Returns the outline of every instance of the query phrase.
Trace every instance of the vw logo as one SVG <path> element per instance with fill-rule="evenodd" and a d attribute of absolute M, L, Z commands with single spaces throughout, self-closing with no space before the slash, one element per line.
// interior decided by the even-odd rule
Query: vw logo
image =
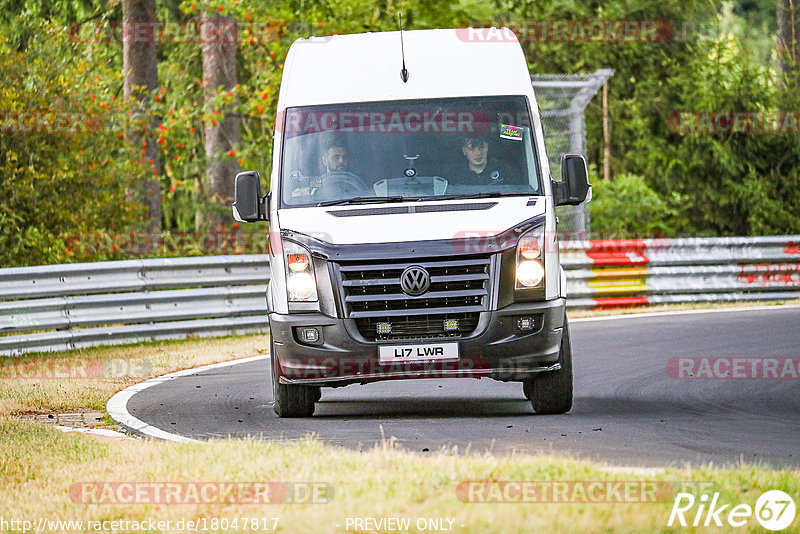
<path fill-rule="evenodd" d="M 400 277 L 400 284 L 403 291 L 410 296 L 419 296 L 426 292 L 430 286 L 430 275 L 422 266 L 408 266 L 402 273 Z"/>

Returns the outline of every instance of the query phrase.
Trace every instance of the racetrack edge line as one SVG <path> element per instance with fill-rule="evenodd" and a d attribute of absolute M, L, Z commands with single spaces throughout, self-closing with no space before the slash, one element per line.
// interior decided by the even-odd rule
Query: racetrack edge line
<path fill-rule="evenodd" d="M 161 440 L 185 443 L 198 443 L 202 441 L 171 433 L 148 424 L 129 413 L 127 409 L 127 403 L 134 395 L 150 387 L 161 384 L 175 378 L 194 374 L 212 369 L 230 366 L 268 358 L 268 356 L 257 356 L 210 364 L 174 372 L 149 379 L 131 386 L 117 393 L 109 399 L 106 405 L 106 410 L 111 418 L 118 424 L 126 428 L 133 434 L 143 437 L 148 437 Z"/>

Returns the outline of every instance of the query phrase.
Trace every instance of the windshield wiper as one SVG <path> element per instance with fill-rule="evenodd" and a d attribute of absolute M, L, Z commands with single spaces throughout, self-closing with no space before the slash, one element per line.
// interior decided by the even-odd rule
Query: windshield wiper
<path fill-rule="evenodd" d="M 390 196 L 381 196 L 377 197 L 372 196 L 368 197 L 355 197 L 344 199 L 321 202 L 316 205 L 320 207 L 353 204 L 368 203 L 387 203 L 396 202 L 415 201 L 422 200 L 418 197 Z"/>
<path fill-rule="evenodd" d="M 530 192 L 526 193 L 520 192 L 482 192 L 480 193 L 458 195 L 448 195 L 423 197 L 418 200 L 424 201 L 439 200 L 470 199 L 509 196 L 536 196 L 537 192 Z"/>

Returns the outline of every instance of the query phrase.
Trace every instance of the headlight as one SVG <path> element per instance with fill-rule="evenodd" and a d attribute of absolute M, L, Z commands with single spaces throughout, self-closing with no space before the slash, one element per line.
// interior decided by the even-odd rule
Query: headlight
<path fill-rule="evenodd" d="M 283 250 L 286 267 L 286 285 L 288 300 L 294 302 L 312 302 L 318 300 L 316 284 L 310 252 L 305 247 L 291 241 L 283 240 Z"/>
<path fill-rule="evenodd" d="M 530 289 L 539 286 L 543 281 L 545 274 L 543 259 L 544 231 L 543 227 L 539 227 L 521 236 L 518 242 L 516 254 L 516 289 Z"/>

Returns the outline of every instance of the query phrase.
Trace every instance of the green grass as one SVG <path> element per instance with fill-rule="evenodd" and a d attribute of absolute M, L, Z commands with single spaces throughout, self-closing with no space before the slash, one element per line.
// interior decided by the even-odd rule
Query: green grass
<path fill-rule="evenodd" d="M 93 347 L 57 353 L 33 353 L 18 357 L 0 357 L 0 415 L 11 415 L 73 411 L 84 409 L 105 410 L 106 401 L 117 391 L 148 378 L 187 368 L 251 356 L 268 354 L 269 336 L 265 334 L 148 342 L 141 344 Z M 99 377 L 93 376 L 96 370 L 109 371 L 108 375 Z"/>
<path fill-rule="evenodd" d="M 666 526 L 672 504 L 669 498 L 657 503 L 515 503 L 491 504 L 467 503 L 460 500 L 455 488 L 463 481 L 630 481 L 634 480 L 714 482 L 721 492 L 720 503 L 754 504 L 761 492 L 779 488 L 795 496 L 800 495 L 800 479 L 798 471 L 776 471 L 750 465 L 729 469 L 700 468 L 668 469 L 655 476 L 608 472 L 599 464 L 556 456 L 496 456 L 489 454 L 464 454 L 443 450 L 424 455 L 410 453 L 393 446 L 390 439 L 366 453 L 340 449 L 309 438 L 288 445 L 254 440 L 222 440 L 201 444 L 180 444 L 148 441 L 116 441 L 62 433 L 53 429 L 0 416 L 0 478 L 4 494 L 0 504 L 0 517 L 87 520 L 115 519 L 144 520 L 150 518 L 179 520 L 218 517 L 277 517 L 280 532 L 344 532 L 347 518 L 404 517 L 415 521 L 420 518 L 451 518 L 456 532 L 674 532 Z M 71 500 L 69 488 L 78 482 L 311 482 L 333 486 L 333 499 L 325 504 L 85 504 Z M 763 532 L 755 520 L 735 532 Z M 729 528 L 702 530 L 707 533 L 733 531 Z"/>

